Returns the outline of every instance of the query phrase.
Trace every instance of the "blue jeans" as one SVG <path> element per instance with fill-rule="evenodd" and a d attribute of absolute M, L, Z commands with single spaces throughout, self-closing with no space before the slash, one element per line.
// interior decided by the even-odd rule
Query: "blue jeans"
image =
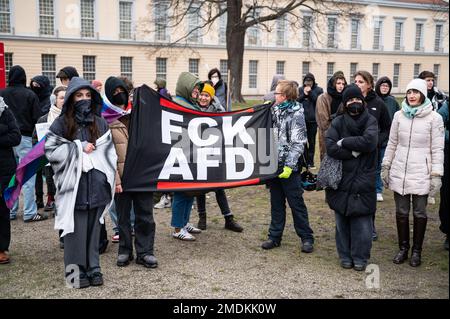
<path fill-rule="evenodd" d="M 344 216 L 338 213 L 335 213 L 336 223 L 336 245 L 339 257 L 341 262 L 352 262 L 359 265 L 366 265 L 370 257 L 370 253 L 372 245 L 372 234 L 373 228 L 372 219 L 372 215 L 356 217 L 350 217 Z"/>
<path fill-rule="evenodd" d="M 117 209 L 116 208 L 115 201 L 113 201 L 112 204 L 109 209 L 109 214 L 113 224 L 113 231 L 114 233 L 118 233 L 119 232 L 118 221 Z M 135 206 L 131 205 L 131 210 L 130 214 L 131 218 L 130 217 L 131 222 L 131 226 L 133 230 L 135 223 L 135 216 L 134 207 Z"/>
<path fill-rule="evenodd" d="M 379 149 L 378 150 L 378 158 L 377 169 L 376 174 L 377 172 L 376 183 L 376 190 L 377 194 L 379 194 L 383 193 L 383 183 L 381 177 L 381 166 L 383 158 L 385 153 L 386 147 L 384 147 Z"/>
<path fill-rule="evenodd" d="M 189 196 L 182 192 L 175 192 L 173 197 L 172 210 L 172 215 L 171 226 L 175 228 L 183 228 L 189 221 L 190 216 L 195 196 Z"/>
<path fill-rule="evenodd" d="M 28 220 L 34 217 L 37 212 L 37 206 L 35 200 L 35 186 L 36 174 L 23 185 L 22 189 L 24 201 L 23 210 L 23 219 Z M 32 148 L 32 138 L 27 136 L 22 136 L 21 142 L 18 146 L 14 147 L 14 155 L 15 153 L 17 163 L 19 163 L 27 154 Z M 10 211 L 10 218 L 16 218 L 19 205 L 19 198 L 15 203 L 13 207 Z"/>

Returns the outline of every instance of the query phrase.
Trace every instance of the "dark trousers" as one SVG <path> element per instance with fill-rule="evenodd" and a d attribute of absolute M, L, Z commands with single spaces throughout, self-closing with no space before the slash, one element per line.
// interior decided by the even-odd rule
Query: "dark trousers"
<path fill-rule="evenodd" d="M 449 199 L 449 177 L 450 179 L 449 172 L 449 143 L 445 143 L 444 158 L 444 174 L 442 178 L 442 186 L 440 190 L 440 200 L 439 215 L 441 224 L 439 228 L 444 234 L 449 235 L 449 216 L 450 212 Z"/>
<path fill-rule="evenodd" d="M 370 257 L 370 253 L 372 245 L 372 232 L 373 230 L 372 215 L 353 217 L 344 216 L 338 213 L 335 213 L 336 227 L 336 245 L 339 257 L 342 262 L 352 262 L 359 265 L 366 265 Z"/>
<path fill-rule="evenodd" d="M 36 198 L 36 202 L 42 201 L 43 199 L 43 182 L 42 171 L 41 169 L 36 172 L 35 191 Z"/>
<path fill-rule="evenodd" d="M 105 208 L 104 206 L 86 210 L 75 210 L 74 215 L 74 232 L 64 236 L 64 261 L 66 269 L 70 265 L 77 265 L 80 267 L 80 271 L 85 271 L 89 276 L 96 272 L 100 272 L 99 247 L 99 242 L 101 225 L 99 219 Z"/>
<path fill-rule="evenodd" d="M 44 192 L 43 191 L 43 173 L 44 175 L 46 180 L 47 188 L 47 194 L 50 196 L 54 197 L 56 192 L 55 183 L 54 185 L 53 177 L 53 173 L 54 175 L 52 168 L 49 166 L 45 166 L 42 170 L 38 170 L 36 174 L 35 191 L 36 196 L 36 200 L 38 201 L 43 199 Z"/>
<path fill-rule="evenodd" d="M 275 178 L 269 182 L 271 201 L 271 221 L 269 229 L 269 239 L 270 239 L 276 242 L 281 242 L 283 232 L 286 220 L 286 198 L 291 209 L 294 223 L 294 227 L 297 234 L 303 242 L 308 241 L 313 243 L 314 241 L 313 232 L 309 225 L 308 212 L 302 196 L 303 190 L 301 187 L 301 182 L 299 172 L 293 172 L 288 179 Z"/>
<path fill-rule="evenodd" d="M 410 195 L 412 194 L 401 195 L 398 193 L 394 192 L 394 199 L 396 207 L 396 217 L 409 217 L 411 202 L 412 201 L 413 210 L 413 214 L 414 218 L 427 218 L 427 214 L 426 211 L 428 195 Z"/>
<path fill-rule="evenodd" d="M 10 243 L 11 237 L 10 214 L 10 210 L 6 205 L 5 201 L 3 197 L 3 191 L 7 186 L 11 176 L 5 177 L 0 177 L 0 251 L 8 251 Z"/>
<path fill-rule="evenodd" d="M 218 204 L 221 211 L 222 215 L 227 216 L 225 215 L 230 215 L 230 209 L 228 203 L 228 201 L 226 195 L 225 190 L 221 189 L 215 191 L 216 200 Z M 206 213 L 206 194 L 203 194 L 196 197 L 198 209 L 199 214 L 200 213 Z"/>
<path fill-rule="evenodd" d="M 115 201 L 118 217 L 119 238 L 120 238 L 118 253 L 131 255 L 133 253 L 131 224 L 130 220 L 132 204 L 134 206 L 135 218 L 135 223 L 134 227 L 135 235 L 135 247 L 137 255 L 141 257 L 154 254 L 155 222 L 153 216 L 153 193 L 149 192 L 125 192 L 115 195 Z"/>
<path fill-rule="evenodd" d="M 314 166 L 314 161 L 315 147 L 317 131 L 317 123 L 315 122 L 306 122 L 307 136 L 308 143 L 309 147 L 307 147 L 307 155 L 306 159 L 308 166 Z"/>

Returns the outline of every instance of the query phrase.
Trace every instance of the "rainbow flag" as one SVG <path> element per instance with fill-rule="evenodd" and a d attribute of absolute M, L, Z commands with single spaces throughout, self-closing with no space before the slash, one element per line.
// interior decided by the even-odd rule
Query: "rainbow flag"
<path fill-rule="evenodd" d="M 45 136 L 34 146 L 20 162 L 16 170 L 16 173 L 11 179 L 8 186 L 4 191 L 4 198 L 7 206 L 10 210 L 18 198 L 19 198 L 22 187 L 29 179 L 35 175 L 38 170 L 45 166 L 48 162 L 44 152 L 45 140 Z"/>
<path fill-rule="evenodd" d="M 106 97 L 107 96 L 103 96 L 103 103 L 101 115 L 107 122 L 109 124 L 113 122 L 123 116 L 130 113 L 132 111 L 130 110 L 124 110 L 112 104 Z"/>

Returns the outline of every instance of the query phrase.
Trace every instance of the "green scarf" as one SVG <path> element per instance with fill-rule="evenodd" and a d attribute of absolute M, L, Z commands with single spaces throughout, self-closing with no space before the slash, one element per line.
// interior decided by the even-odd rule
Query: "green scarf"
<path fill-rule="evenodd" d="M 417 113 L 422 110 L 426 107 L 431 103 L 429 99 L 427 97 L 424 102 L 420 105 L 416 107 L 411 107 L 411 106 L 407 104 L 406 100 L 405 98 L 402 102 L 402 110 L 405 116 L 411 119 L 414 118 Z"/>

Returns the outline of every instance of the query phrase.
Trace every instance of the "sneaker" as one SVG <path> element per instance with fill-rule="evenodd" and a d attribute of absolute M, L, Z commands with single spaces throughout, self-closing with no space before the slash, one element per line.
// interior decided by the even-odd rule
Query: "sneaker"
<path fill-rule="evenodd" d="M 127 254 L 119 254 L 117 260 L 117 266 L 122 267 L 123 267 L 128 265 L 130 261 L 132 261 L 134 257 L 133 257 L 132 253 L 131 255 Z"/>
<path fill-rule="evenodd" d="M 305 253 L 312 253 L 314 248 L 313 245 L 313 243 L 309 241 L 306 241 L 302 243 L 301 247 L 301 251 Z"/>
<path fill-rule="evenodd" d="M 138 256 L 135 263 L 140 264 L 147 268 L 157 268 L 158 264 L 156 257 L 152 255 L 148 254 L 141 257 Z"/>
<path fill-rule="evenodd" d="M 112 243 L 119 243 L 119 234 L 117 233 L 115 233 L 112 237 L 111 239 Z"/>
<path fill-rule="evenodd" d="M 41 215 L 38 213 L 37 213 L 31 218 L 23 221 L 26 223 L 31 222 L 42 221 L 47 219 L 49 217 Z"/>
<path fill-rule="evenodd" d="M 90 285 L 95 286 L 99 286 L 103 285 L 103 277 L 102 273 L 98 272 L 96 272 L 89 276 L 89 281 Z"/>
<path fill-rule="evenodd" d="M 17 218 L 17 216 L 15 215 L 10 215 L 10 221 L 16 220 Z"/>
<path fill-rule="evenodd" d="M 171 203 L 170 196 L 162 195 L 159 202 L 153 206 L 157 209 L 169 208 L 171 207 Z"/>
<path fill-rule="evenodd" d="M 366 265 L 364 264 L 355 264 L 353 268 L 356 271 L 364 271 L 366 269 Z"/>
<path fill-rule="evenodd" d="M 261 248 L 265 249 L 266 250 L 272 249 L 276 247 L 279 247 L 280 245 L 280 243 L 278 242 L 276 242 L 270 239 L 268 239 L 268 240 L 262 243 Z"/>
<path fill-rule="evenodd" d="M 341 261 L 340 263 L 341 267 L 345 269 L 349 269 L 353 268 L 353 263 L 350 261 Z"/>
<path fill-rule="evenodd" d="M 383 202 L 384 200 L 383 195 L 381 193 L 377 193 L 377 202 Z"/>
<path fill-rule="evenodd" d="M 183 228 L 178 232 L 174 232 L 172 233 L 172 237 L 182 240 L 187 241 L 194 241 L 195 239 L 195 237 L 190 234 L 185 228 Z"/>
<path fill-rule="evenodd" d="M 433 197 L 428 197 L 428 204 L 433 205 L 435 204 L 435 198 Z"/>
<path fill-rule="evenodd" d="M 202 230 L 193 226 L 193 225 L 189 223 L 185 226 L 185 230 L 190 233 L 197 234 L 202 232 Z"/>
<path fill-rule="evenodd" d="M 55 202 L 53 201 L 48 201 L 45 206 L 44 209 L 44 211 L 51 211 L 55 210 Z"/>
<path fill-rule="evenodd" d="M 86 288 L 90 286 L 90 281 L 88 276 L 83 272 L 79 274 L 78 281 L 79 282 L 74 282 L 72 276 L 68 276 L 71 274 L 67 274 L 66 277 L 66 285 L 67 283 L 70 287 L 78 289 Z"/>

